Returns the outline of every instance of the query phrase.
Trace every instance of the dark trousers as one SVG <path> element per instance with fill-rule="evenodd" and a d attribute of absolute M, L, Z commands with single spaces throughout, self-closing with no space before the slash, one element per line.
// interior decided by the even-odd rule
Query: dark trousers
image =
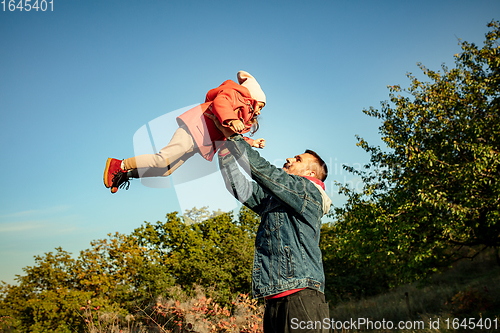
<path fill-rule="evenodd" d="M 329 308 L 323 293 L 312 289 L 305 289 L 290 295 L 275 299 L 266 300 L 263 328 L 265 333 L 302 333 L 311 332 L 324 333 L 329 332 Z"/>

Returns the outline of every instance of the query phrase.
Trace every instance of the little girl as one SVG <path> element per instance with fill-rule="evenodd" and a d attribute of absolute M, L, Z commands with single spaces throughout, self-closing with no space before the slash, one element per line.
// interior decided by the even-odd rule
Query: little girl
<path fill-rule="evenodd" d="M 197 152 L 210 162 L 214 155 L 223 143 L 225 138 L 212 121 L 204 116 L 205 112 L 215 115 L 223 126 L 228 127 L 238 133 L 246 133 L 253 129 L 252 135 L 259 127 L 257 118 L 266 102 L 266 97 L 259 84 L 253 76 L 244 71 L 238 71 L 237 76 L 239 84 L 231 80 L 227 80 L 218 87 L 211 90 L 207 93 L 205 103 L 188 110 L 177 118 L 179 126 L 168 145 L 155 154 L 145 154 L 122 160 L 108 158 L 104 174 L 104 183 L 107 188 L 111 188 L 111 193 L 116 193 L 118 188 L 129 187 L 129 178 L 168 176 L 188 159 Z M 261 148 L 265 147 L 265 139 L 253 140 L 249 138 L 244 138 L 252 147 Z"/>

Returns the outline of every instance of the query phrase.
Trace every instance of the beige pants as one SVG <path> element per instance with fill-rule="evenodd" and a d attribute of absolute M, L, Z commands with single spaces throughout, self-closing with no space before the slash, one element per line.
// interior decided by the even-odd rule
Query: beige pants
<path fill-rule="evenodd" d="M 181 127 L 177 129 L 168 145 L 163 148 L 156 154 L 145 154 L 126 159 L 123 162 L 125 170 L 132 170 L 137 169 L 138 173 L 138 177 L 144 177 L 167 176 L 173 172 L 196 152 L 194 142 L 192 136 L 183 128 Z"/>

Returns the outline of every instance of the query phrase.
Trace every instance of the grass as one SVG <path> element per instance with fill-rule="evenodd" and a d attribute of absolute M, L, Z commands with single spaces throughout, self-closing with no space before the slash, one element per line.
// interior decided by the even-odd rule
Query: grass
<path fill-rule="evenodd" d="M 335 330 L 337 332 L 359 332 L 371 327 L 374 331 L 385 332 L 394 332 L 399 322 L 403 322 L 403 327 L 408 326 L 400 332 L 443 332 L 472 331 L 473 323 L 481 323 L 483 328 L 478 330 L 482 332 L 493 332 L 500 331 L 500 268 L 490 256 L 484 255 L 472 261 L 460 261 L 450 268 L 433 276 L 424 284 L 415 283 L 398 287 L 384 294 L 364 299 L 345 302 L 336 305 L 330 312 L 330 317 L 336 321 L 366 323 L 347 330 L 343 329 Z M 388 329 L 389 323 L 383 327 L 383 320 L 393 322 L 393 329 Z M 484 325 L 485 321 L 492 324 L 490 328 Z M 373 322 L 370 326 L 366 325 L 369 321 Z M 469 322 L 469 318 L 475 319 Z M 414 328 L 420 325 L 419 329 Z"/>
<path fill-rule="evenodd" d="M 481 325 L 477 332 L 500 332 L 500 268 L 491 257 L 484 255 L 472 261 L 459 261 L 452 267 L 434 275 L 424 284 L 415 283 L 401 286 L 377 296 L 359 300 L 353 300 L 340 303 L 330 309 L 330 319 L 334 321 L 333 332 L 364 332 L 368 331 L 385 332 L 471 332 L 472 323 Z M 231 313 L 226 309 L 215 304 L 200 291 L 198 296 L 192 297 L 183 294 L 169 300 L 158 299 L 133 320 L 102 314 L 98 317 L 92 318 L 92 313 L 87 313 L 87 333 L 108 333 L 171 332 L 175 331 L 196 332 L 261 332 L 263 308 L 254 301 L 243 295 L 234 303 L 236 312 Z M 176 331 L 172 325 L 172 319 L 180 325 Z M 348 323 L 343 329 L 341 323 Z"/>
<path fill-rule="evenodd" d="M 135 316 L 129 315 L 125 317 L 115 313 L 102 311 L 99 307 L 93 307 L 89 301 L 86 307 L 81 307 L 86 327 L 85 332 L 90 333 L 190 333 L 227 333 L 231 332 L 248 333 L 262 333 L 262 322 L 263 308 L 256 300 L 252 300 L 247 294 L 241 294 L 234 298 L 230 307 L 222 306 L 211 298 L 206 296 L 205 291 L 202 287 L 196 287 L 195 295 L 188 295 L 179 287 L 175 287 L 171 290 L 175 297 L 167 299 L 161 297 L 157 298 L 144 308 L 139 307 Z"/>

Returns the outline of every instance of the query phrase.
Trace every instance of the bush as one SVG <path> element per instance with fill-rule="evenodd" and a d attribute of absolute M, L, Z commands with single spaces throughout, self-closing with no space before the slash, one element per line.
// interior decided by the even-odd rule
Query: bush
<path fill-rule="evenodd" d="M 178 297 L 167 299 L 159 296 L 145 308 L 137 308 L 135 315 L 126 316 L 112 311 L 108 311 L 105 307 L 93 306 L 90 301 L 80 309 L 85 320 L 87 332 L 92 333 L 108 332 L 112 333 L 117 332 L 195 332 L 218 333 L 228 332 L 251 333 L 262 333 L 263 305 L 257 305 L 257 301 L 249 298 L 248 294 L 240 294 L 233 299 L 229 306 L 225 306 L 206 296 L 203 288 L 199 286 L 194 286 L 195 296 L 190 298 L 187 293 L 177 287 L 170 292 Z"/>

